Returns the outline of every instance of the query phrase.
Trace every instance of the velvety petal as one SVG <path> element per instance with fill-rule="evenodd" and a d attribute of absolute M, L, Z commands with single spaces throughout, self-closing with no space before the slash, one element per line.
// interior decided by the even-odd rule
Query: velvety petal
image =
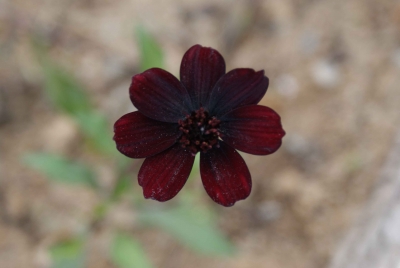
<path fill-rule="evenodd" d="M 205 153 L 201 153 L 200 162 L 200 169 L 202 181 L 205 189 L 210 197 L 216 202 L 224 206 L 232 206 L 236 201 L 247 198 L 250 194 L 252 185 L 251 180 L 251 176 L 246 164 L 243 159 L 237 151 L 223 142 L 221 140 L 219 148 L 212 149 Z"/>
<path fill-rule="evenodd" d="M 189 95 L 184 86 L 180 83 L 178 79 L 168 72 L 158 68 L 153 68 L 141 73 L 133 76 L 130 88 L 130 97 L 132 102 L 139 111 L 148 117 L 157 120 L 165 122 L 172 122 L 177 123 L 179 119 L 190 113 L 192 109 Z"/>
<path fill-rule="evenodd" d="M 154 120 L 147 117 L 137 111 L 125 115 L 118 119 L 114 125 L 114 138 L 118 150 L 125 155 L 132 158 L 142 158 L 154 155 L 161 152 L 175 144 L 181 133 L 178 128 L 178 125 L 174 123 L 168 123 Z"/>
<path fill-rule="evenodd" d="M 221 119 L 220 131 L 222 134 L 222 139 L 231 146 L 241 151 L 252 154 L 259 155 L 265 155 L 273 153 L 281 146 L 282 138 L 285 134 L 281 124 L 280 116 L 273 110 L 267 107 L 258 105 L 251 105 L 238 108 L 224 115 Z"/>
<path fill-rule="evenodd" d="M 183 57 L 180 69 L 180 78 L 182 83 L 187 89 L 192 101 L 193 107 L 197 110 L 201 106 L 206 107 L 212 90 L 219 78 L 225 74 L 225 61 L 218 51 L 211 48 L 195 45 L 188 50 Z"/>
<path fill-rule="evenodd" d="M 269 84 L 269 79 L 265 76 L 263 70 L 256 72 L 252 69 L 234 69 L 223 76 L 218 82 L 214 88 L 211 95 L 209 105 L 209 110 L 213 115 L 220 116 L 236 108 L 243 106 L 257 104 L 262 99 L 266 92 Z"/>
<path fill-rule="evenodd" d="M 139 185 L 142 186 L 145 198 L 151 198 L 163 202 L 171 199 L 182 189 L 188 178 L 192 168 L 194 160 L 194 156 L 187 150 L 182 148 L 180 144 L 176 144 L 176 145 L 158 154 L 148 158 L 145 160 L 139 172 L 138 179 Z"/>

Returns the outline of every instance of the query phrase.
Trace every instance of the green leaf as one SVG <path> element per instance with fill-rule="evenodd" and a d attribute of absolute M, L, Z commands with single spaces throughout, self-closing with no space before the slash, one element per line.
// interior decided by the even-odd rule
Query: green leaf
<path fill-rule="evenodd" d="M 192 180 L 192 179 L 200 176 L 200 153 L 199 153 L 197 154 L 196 154 L 193 166 L 190 174 L 188 180 Z"/>
<path fill-rule="evenodd" d="M 91 105 L 90 100 L 82 85 L 78 82 L 74 76 L 52 60 L 48 52 L 49 48 L 46 44 L 45 40 L 36 35 L 31 41 L 33 51 L 42 69 L 44 77 L 45 91 L 47 95 L 55 107 L 64 112 L 71 115 L 75 115 L 79 113 L 87 112 L 91 110 Z"/>
<path fill-rule="evenodd" d="M 113 262 L 120 268 L 151 268 L 152 266 L 148 259 L 146 258 L 145 253 L 142 248 L 141 245 L 126 234 L 120 234 L 115 236 L 111 251 L 111 257 Z"/>
<path fill-rule="evenodd" d="M 90 111 L 91 112 L 81 113 L 76 115 L 76 119 L 81 129 L 88 141 L 95 149 L 108 155 L 112 155 L 117 153 L 114 142 L 111 135 L 112 127 L 108 123 L 106 117 L 98 112 Z"/>
<path fill-rule="evenodd" d="M 132 180 L 131 176 L 123 175 L 119 177 L 115 185 L 111 196 L 113 200 L 117 200 L 119 198 L 125 193 L 132 189 Z"/>
<path fill-rule="evenodd" d="M 167 232 L 174 236 L 186 245 L 198 252 L 209 255 L 231 255 L 234 251 L 234 247 L 216 227 L 212 221 L 208 211 L 198 208 L 182 207 L 166 211 L 140 211 L 139 218 L 143 223 L 161 228 Z"/>
<path fill-rule="evenodd" d="M 99 204 L 94 208 L 93 215 L 94 220 L 99 220 L 103 219 L 106 215 L 110 208 L 110 204 L 108 202 L 104 202 Z"/>
<path fill-rule="evenodd" d="M 42 64 L 45 81 L 45 90 L 47 95 L 55 106 L 57 108 L 63 112 L 73 116 L 80 114 L 89 112 L 92 108 L 89 98 L 86 92 L 82 86 L 75 78 L 75 77 L 59 66 L 49 61 L 44 61 L 43 66 Z"/>
<path fill-rule="evenodd" d="M 56 108 L 72 117 L 79 125 L 90 145 L 100 152 L 107 154 L 116 154 L 115 144 L 112 140 L 112 127 L 109 125 L 105 116 L 99 113 L 94 111 L 94 107 L 92 106 L 88 95 L 84 88 L 73 75 L 66 71 L 63 67 L 52 61 L 48 54 L 47 49 L 41 40 L 33 40 L 33 48 L 43 70 L 45 86 L 45 91 L 48 97 Z"/>
<path fill-rule="evenodd" d="M 143 71 L 155 67 L 163 68 L 164 62 L 163 52 L 161 48 L 157 43 L 155 39 L 140 25 L 136 30 L 136 37 L 139 49 L 140 55 L 140 70 Z"/>
<path fill-rule="evenodd" d="M 50 250 L 50 254 L 53 262 L 52 268 L 83 268 L 85 259 L 84 257 L 83 242 L 77 239 L 72 240 L 64 241 L 63 242 L 53 246 Z"/>
<path fill-rule="evenodd" d="M 32 153 L 25 155 L 23 161 L 29 166 L 45 174 L 49 179 L 60 182 L 72 184 L 80 184 L 87 185 L 93 187 L 97 187 L 95 176 L 91 169 L 84 165 L 80 163 L 70 161 L 58 155 L 51 154 L 45 153 Z"/>

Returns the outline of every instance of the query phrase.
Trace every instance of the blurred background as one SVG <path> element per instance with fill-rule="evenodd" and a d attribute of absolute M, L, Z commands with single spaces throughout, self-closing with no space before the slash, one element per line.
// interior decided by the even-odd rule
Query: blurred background
<path fill-rule="evenodd" d="M 0 0 L 0 268 L 159 267 L 230 267 L 237 268 L 260 267 L 327 267 L 345 235 L 362 210 L 372 191 L 392 146 L 400 121 L 400 1 L 390 0 L 238 0 L 204 1 L 74 0 Z M 253 190 L 249 198 L 228 209 L 214 204 L 204 190 L 196 166 L 187 184 L 176 198 L 166 203 L 145 200 L 137 181 L 137 173 L 143 160 L 126 159 L 115 150 L 112 125 L 122 115 L 134 110 L 128 96 L 129 81 L 133 75 L 153 66 L 161 66 L 178 77 L 181 58 L 187 49 L 196 43 L 217 49 L 225 58 L 228 70 L 240 67 L 263 69 L 270 80 L 270 87 L 261 104 L 271 107 L 281 115 L 286 134 L 281 148 L 273 155 L 261 157 L 243 154 L 252 175 Z"/>

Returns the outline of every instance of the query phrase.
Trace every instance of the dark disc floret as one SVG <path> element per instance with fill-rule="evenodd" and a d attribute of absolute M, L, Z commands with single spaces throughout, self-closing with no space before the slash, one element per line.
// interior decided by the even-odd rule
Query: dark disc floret
<path fill-rule="evenodd" d="M 219 148 L 218 141 L 219 137 L 221 137 L 221 133 L 219 132 L 220 120 L 213 116 L 211 116 L 202 106 L 199 110 L 193 111 L 190 115 L 186 115 L 185 120 L 178 120 L 179 128 L 182 134 L 179 140 L 183 148 L 187 148 L 194 154 L 200 151 L 202 152 L 206 152 L 212 148 L 215 147 Z"/>

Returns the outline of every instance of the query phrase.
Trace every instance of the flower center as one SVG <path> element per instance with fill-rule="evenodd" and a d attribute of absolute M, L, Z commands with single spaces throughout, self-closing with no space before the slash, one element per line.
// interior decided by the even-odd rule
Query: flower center
<path fill-rule="evenodd" d="M 211 117 L 207 111 L 206 112 L 202 106 L 199 110 L 192 112 L 190 115 L 186 115 L 185 120 L 179 120 L 179 130 L 183 133 L 179 140 L 183 148 L 187 148 L 194 154 L 200 151 L 205 152 L 214 147 L 219 147 L 218 143 L 218 139 L 221 135 L 219 129 L 220 120 L 214 117 Z"/>

